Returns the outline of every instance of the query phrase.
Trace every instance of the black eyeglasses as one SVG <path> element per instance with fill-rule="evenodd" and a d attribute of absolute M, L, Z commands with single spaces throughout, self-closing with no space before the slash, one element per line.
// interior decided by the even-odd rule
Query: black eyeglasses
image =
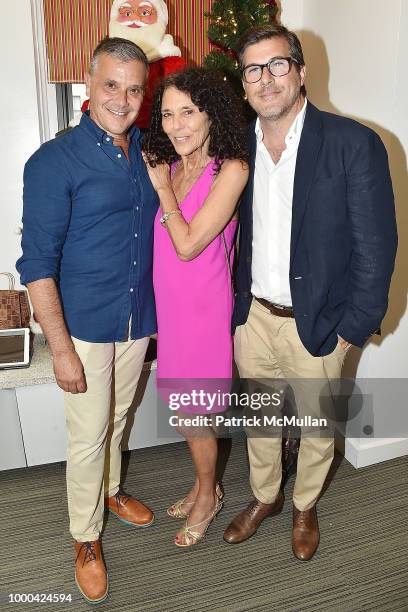
<path fill-rule="evenodd" d="M 270 74 L 275 77 L 281 77 L 286 75 L 290 72 L 293 61 L 297 63 L 296 60 L 291 57 L 275 57 L 264 64 L 250 64 L 242 69 L 242 75 L 245 82 L 250 83 L 257 83 L 262 77 L 264 68 L 267 68 Z"/>

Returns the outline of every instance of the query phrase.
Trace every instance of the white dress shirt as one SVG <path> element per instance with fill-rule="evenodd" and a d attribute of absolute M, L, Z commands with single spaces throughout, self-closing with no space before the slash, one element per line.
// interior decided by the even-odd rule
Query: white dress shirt
<path fill-rule="evenodd" d="M 292 305 L 289 281 L 290 246 L 292 214 L 293 187 L 297 154 L 305 116 L 307 101 L 306 99 L 302 110 L 298 113 L 285 138 L 286 147 L 279 161 L 275 164 L 263 141 L 263 133 L 258 119 L 255 127 L 257 144 L 254 179 L 253 215 L 252 295 L 277 304 L 288 306 Z"/>

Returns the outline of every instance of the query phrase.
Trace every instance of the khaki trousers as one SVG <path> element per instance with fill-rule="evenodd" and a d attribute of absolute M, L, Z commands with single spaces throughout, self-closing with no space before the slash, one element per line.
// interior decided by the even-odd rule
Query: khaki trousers
<path fill-rule="evenodd" d="M 83 364 L 87 383 L 87 391 L 82 394 L 65 393 L 65 410 L 68 440 L 66 476 L 70 531 L 74 539 L 80 542 L 98 540 L 102 528 L 104 509 L 104 495 L 113 495 L 118 491 L 121 473 L 121 443 L 128 410 L 133 400 L 144 361 L 149 339 L 145 338 L 133 341 L 110 343 L 92 343 L 72 338 L 77 352 Z"/>
<path fill-rule="evenodd" d="M 322 357 L 313 357 L 304 347 L 299 337 L 294 319 L 271 315 L 267 309 L 254 299 L 252 303 L 247 322 L 236 330 L 234 343 L 235 359 L 241 378 L 254 379 L 304 379 L 292 385 L 299 417 L 304 413 L 319 417 L 319 396 L 313 392 L 313 383 L 306 382 L 312 379 L 319 379 L 318 385 L 321 389 L 321 381 L 340 378 L 342 367 L 346 352 L 338 345 L 332 354 Z M 297 473 L 293 495 L 294 505 L 300 510 L 307 510 L 315 504 L 323 486 L 334 455 L 334 441 L 330 432 L 329 437 L 302 435 L 299 449 Z M 248 437 L 247 441 L 250 467 L 250 483 L 255 497 L 263 503 L 272 503 L 278 494 L 281 482 L 281 437 L 275 435 L 267 437 Z"/>

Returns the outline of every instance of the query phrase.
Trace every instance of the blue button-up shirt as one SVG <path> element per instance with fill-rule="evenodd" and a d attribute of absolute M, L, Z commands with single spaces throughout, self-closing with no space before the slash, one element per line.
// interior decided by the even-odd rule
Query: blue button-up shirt
<path fill-rule="evenodd" d="M 113 139 L 84 114 L 79 126 L 63 136 L 42 145 L 26 164 L 24 174 L 24 196 L 22 256 L 17 263 L 23 285 L 44 278 L 54 278 L 59 286 L 65 320 L 70 335 L 91 342 L 112 342 L 126 340 L 131 317 L 131 339 L 148 336 L 156 331 L 155 305 L 152 278 L 153 223 L 159 203 L 141 155 L 140 132 L 135 126 L 130 129 L 129 162 L 120 147 L 113 145 Z"/>

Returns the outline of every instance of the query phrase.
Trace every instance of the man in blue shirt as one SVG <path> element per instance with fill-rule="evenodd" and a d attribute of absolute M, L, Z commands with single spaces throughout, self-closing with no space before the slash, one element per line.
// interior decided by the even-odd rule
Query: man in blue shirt
<path fill-rule="evenodd" d="M 152 281 L 153 221 L 158 208 L 158 199 L 149 179 L 141 154 L 140 133 L 134 122 L 141 107 L 148 70 L 147 60 L 142 50 L 131 42 L 120 38 L 104 39 L 95 50 L 87 79 L 87 94 L 90 98 L 90 113 L 83 115 L 79 126 L 58 139 L 45 143 L 27 162 L 24 173 L 23 254 L 17 263 L 22 283 L 27 285 L 37 318 L 46 336 L 52 353 L 57 384 L 65 391 L 65 405 L 68 433 L 67 484 L 71 534 L 75 540 L 77 585 L 86 599 L 94 604 L 107 598 L 108 579 L 99 541 L 105 506 L 126 524 L 141 527 L 151 525 L 154 514 L 142 503 L 124 493 L 120 488 L 121 440 L 128 410 L 135 393 L 150 335 L 156 332 L 155 308 Z"/>

